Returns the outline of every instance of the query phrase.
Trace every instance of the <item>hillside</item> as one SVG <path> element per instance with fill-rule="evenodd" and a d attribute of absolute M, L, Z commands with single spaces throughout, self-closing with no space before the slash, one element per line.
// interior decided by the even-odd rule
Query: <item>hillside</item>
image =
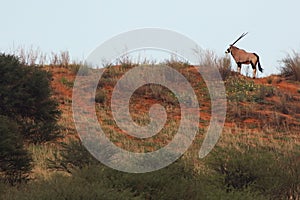
<path fill-rule="evenodd" d="M 119 127 L 112 116 L 111 104 L 112 93 L 117 83 L 125 73 L 138 66 L 131 63 L 126 63 L 106 68 L 98 84 L 95 99 L 95 108 L 99 123 L 105 134 L 115 145 L 131 152 L 142 153 L 156 151 L 170 143 L 175 138 L 181 118 L 181 109 L 186 109 L 190 113 L 200 110 L 197 134 L 188 150 L 176 161 L 168 166 L 156 171 L 138 174 L 124 173 L 103 165 L 92 156 L 81 143 L 74 124 L 72 107 L 73 87 L 76 76 L 78 65 L 57 66 L 46 66 L 42 69 L 52 74 L 51 86 L 52 90 L 52 97 L 59 103 L 58 107 L 61 112 L 59 121 L 62 137 L 50 142 L 39 144 L 28 144 L 27 149 L 32 153 L 33 167 L 29 182 L 16 187 L 12 187 L 4 184 L 0 185 L 3 192 L 0 197 L 4 199 L 140 199 L 293 199 L 299 199 L 300 189 L 300 135 L 300 82 L 290 80 L 278 75 L 255 79 L 239 75 L 231 71 L 223 72 L 226 91 L 227 107 L 225 124 L 221 136 L 213 150 L 203 159 L 199 159 L 199 151 L 208 128 L 211 117 L 211 107 L 210 96 L 206 85 L 198 71 L 198 67 L 179 62 L 167 62 L 166 64 L 179 72 L 187 79 L 196 94 L 199 105 L 181 108 L 179 102 L 168 88 L 155 84 L 148 84 L 138 88 L 130 97 L 129 106 L 130 115 L 136 124 L 143 126 L 150 123 L 149 110 L 152 105 L 159 104 L 165 108 L 167 118 L 163 128 L 155 136 L 148 138 L 137 138 L 130 135 Z M 165 78 L 171 78 L 178 86 L 185 100 L 190 101 L 181 85 L 170 77 Z M 126 164 L 127 160 L 119 159 Z M 159 115 L 155 119 L 163 117 Z"/>
<path fill-rule="evenodd" d="M 265 78 L 253 79 L 233 73 L 232 76 L 226 78 L 224 82 L 226 88 L 227 98 L 227 115 L 225 128 L 242 128 L 253 131 L 281 132 L 287 134 L 297 134 L 300 130 L 300 83 L 288 80 L 277 75 L 273 75 Z M 168 114 L 170 119 L 180 119 L 180 113 L 177 108 L 178 104 L 171 96 L 167 90 L 156 87 L 149 88 L 149 86 L 145 86 L 136 91 L 132 97 L 130 106 L 132 117 L 137 117 L 147 114 L 149 107 L 155 103 L 160 103 L 171 107 Z M 71 71 L 65 68 L 51 68 L 47 68 L 53 75 L 52 85 L 54 92 L 54 97 L 59 100 L 61 110 L 63 111 L 61 122 L 73 132 L 71 104 L 72 100 L 72 86 L 75 79 L 75 74 Z M 199 128 L 205 128 L 210 119 L 210 101 L 208 92 L 205 84 L 201 76 L 193 66 L 180 65 L 175 63 L 173 67 L 179 71 L 189 80 L 195 91 L 200 104 L 200 121 Z M 113 66 L 107 69 L 103 75 L 100 81 L 97 94 L 100 94 L 103 99 L 96 105 L 100 108 L 106 108 L 110 106 L 111 94 L 118 79 L 132 67 Z M 104 113 L 98 113 L 100 122 L 108 119 L 113 120 L 110 112 Z M 117 127 L 110 127 L 116 130 Z"/>

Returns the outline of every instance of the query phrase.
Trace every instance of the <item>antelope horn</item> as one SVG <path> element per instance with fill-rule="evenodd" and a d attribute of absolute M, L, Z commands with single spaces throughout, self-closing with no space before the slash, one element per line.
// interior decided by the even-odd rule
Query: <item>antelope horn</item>
<path fill-rule="evenodd" d="M 233 43 L 230 45 L 233 46 L 235 44 L 246 35 L 249 33 L 247 32 L 245 33 L 244 33 Z"/>

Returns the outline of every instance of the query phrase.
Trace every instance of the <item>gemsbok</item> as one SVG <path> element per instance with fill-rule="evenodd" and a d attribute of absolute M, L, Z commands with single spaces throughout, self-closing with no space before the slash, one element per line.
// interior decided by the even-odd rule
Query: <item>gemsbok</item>
<path fill-rule="evenodd" d="M 256 65 L 258 65 L 258 68 L 260 72 L 263 72 L 263 68 L 262 68 L 260 63 L 259 56 L 255 53 L 250 53 L 245 51 L 245 50 L 237 48 L 238 47 L 234 46 L 238 41 L 244 37 L 248 33 L 244 33 L 233 43 L 232 43 L 226 51 L 225 53 L 231 53 L 231 54 L 234 59 L 236 63 L 238 68 L 238 72 L 241 73 L 241 70 L 242 64 L 251 64 L 253 71 L 253 77 L 255 80 L 256 76 Z"/>

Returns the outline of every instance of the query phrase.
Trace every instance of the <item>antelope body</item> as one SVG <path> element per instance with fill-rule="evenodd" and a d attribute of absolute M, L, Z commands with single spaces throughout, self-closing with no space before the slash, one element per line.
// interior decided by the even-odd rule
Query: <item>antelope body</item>
<path fill-rule="evenodd" d="M 245 51 L 245 50 L 237 48 L 237 47 L 233 45 L 248 33 L 244 33 L 232 44 L 229 47 L 226 51 L 225 53 L 231 53 L 231 54 L 235 61 L 238 67 L 238 72 L 241 73 L 241 70 L 242 64 L 251 64 L 251 65 L 253 69 L 253 78 L 257 77 L 256 76 L 256 65 L 258 65 L 258 68 L 260 72 L 263 72 L 263 70 L 260 63 L 259 56 L 255 53 L 250 53 Z"/>

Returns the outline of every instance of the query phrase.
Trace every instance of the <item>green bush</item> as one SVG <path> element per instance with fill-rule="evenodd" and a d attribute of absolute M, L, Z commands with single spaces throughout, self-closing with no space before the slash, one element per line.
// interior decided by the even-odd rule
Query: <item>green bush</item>
<path fill-rule="evenodd" d="M 103 165 L 92 156 L 79 141 L 73 140 L 68 143 L 62 144 L 62 150 L 55 161 L 51 161 L 51 167 L 71 173 L 74 178 L 83 180 L 82 183 L 87 182 L 93 186 L 98 185 L 101 190 L 106 190 L 109 185 L 110 189 L 110 192 L 117 191 L 121 195 L 122 191 L 126 191 L 123 197 L 125 199 L 129 199 L 134 197 L 138 199 L 224 199 L 264 199 L 261 194 L 254 190 L 250 190 L 245 187 L 240 186 L 240 191 L 237 186 L 233 190 L 229 190 L 227 186 L 220 182 L 223 175 L 211 177 L 210 173 L 207 174 L 195 172 L 193 166 L 188 164 L 182 159 L 179 160 L 167 167 L 157 171 L 140 174 L 133 174 L 121 172 L 109 168 Z M 75 183 L 67 184 L 69 187 L 77 187 Z M 233 185 L 238 185 L 238 183 L 228 180 L 229 184 L 231 181 Z M 250 170 L 256 164 L 253 164 L 247 168 Z M 248 183 L 245 183 L 240 179 L 241 184 L 247 185 Z M 241 164 L 247 159 L 243 160 L 240 160 Z M 73 188 L 69 188 L 68 190 L 74 190 Z M 60 195 L 65 196 L 64 192 Z M 250 186 L 252 182 L 248 182 Z M 232 175 L 233 177 L 239 175 Z"/>
<path fill-rule="evenodd" d="M 13 122 L 8 118 L 0 115 L 0 178 L 2 182 L 6 182 L 12 185 L 14 185 L 18 183 L 23 182 L 28 180 L 28 176 L 31 170 L 31 162 L 32 160 L 30 154 L 24 149 L 23 144 L 23 140 L 19 132 L 17 124 Z"/>
<path fill-rule="evenodd" d="M 49 168 L 64 171 L 71 173 L 73 169 L 81 169 L 88 166 L 95 165 L 99 164 L 99 161 L 96 160 L 82 144 L 80 141 L 74 140 L 70 140 L 69 142 L 63 143 L 60 144 L 60 148 L 61 150 L 59 154 L 55 154 L 55 159 L 53 160 L 49 160 Z"/>
<path fill-rule="evenodd" d="M 85 199 L 89 200 L 98 199 L 112 200 L 135 199 L 142 199 L 140 198 L 136 198 L 133 193 L 127 190 L 118 190 L 114 188 L 105 181 L 107 180 L 101 180 L 101 176 L 96 176 L 94 181 L 90 181 L 84 177 L 80 176 L 72 176 L 70 177 L 61 175 L 57 175 L 47 180 L 36 182 L 31 183 L 18 188 L 7 188 L 5 193 L 0 194 L 0 199 L 30 200 L 50 199 L 61 200 L 80 200 Z M 96 175 L 95 173 L 87 172 L 90 174 Z"/>
<path fill-rule="evenodd" d="M 255 84 L 252 80 L 250 81 L 244 78 L 234 77 L 226 80 L 225 84 L 227 93 L 227 97 L 229 101 L 233 101 L 237 102 L 244 101 L 251 101 L 252 99 L 250 94 L 251 94 L 258 89 L 258 85 Z"/>
<path fill-rule="evenodd" d="M 82 183 L 86 182 L 93 186 L 96 185 L 104 191 L 108 189 L 109 186 L 109 193 L 117 190 L 120 195 L 123 194 L 123 199 L 130 199 L 134 197 L 137 199 L 220 199 L 220 197 L 230 199 L 238 199 L 242 197 L 246 199 L 262 199 L 258 194 L 247 191 L 226 191 L 226 188 L 222 187 L 218 187 L 213 183 L 210 182 L 211 176 L 205 175 L 201 173 L 196 173 L 191 165 L 189 165 L 182 159 L 179 160 L 167 167 L 157 171 L 140 174 L 135 174 L 120 172 L 105 166 L 100 163 L 93 157 L 91 155 L 80 142 L 75 140 L 63 145 L 62 151 L 58 159 L 54 162 L 52 162 L 52 167 L 71 173 L 74 179 L 82 179 Z M 69 187 L 77 187 L 75 183 L 68 184 Z M 85 194 L 84 198 L 88 198 L 90 194 L 83 193 Z M 74 188 L 67 189 L 73 191 Z M 65 192 L 61 194 L 65 197 Z"/>
<path fill-rule="evenodd" d="M 28 141 L 35 143 L 53 140 L 59 136 L 59 128 L 57 125 L 57 120 L 60 114 L 57 108 L 58 105 L 56 101 L 51 98 L 51 90 L 50 85 L 51 75 L 47 72 L 35 67 L 26 66 L 20 63 L 16 57 L 10 55 L 0 54 L 0 77 L 1 75 L 0 84 L 0 115 L 5 115 L 16 121 L 21 127 L 21 132 Z"/>
<path fill-rule="evenodd" d="M 293 157 L 293 156 L 283 153 L 271 148 L 246 146 L 241 144 L 239 148 L 229 147 L 231 148 L 217 148 L 209 157 L 207 162 L 209 167 L 213 172 L 211 176 L 215 183 L 219 185 L 219 188 L 224 188 L 228 193 L 237 192 L 250 192 L 253 194 L 263 195 L 268 199 L 287 199 L 296 194 L 299 194 L 300 190 L 299 186 L 300 182 L 299 161 L 297 163 Z"/>
<path fill-rule="evenodd" d="M 73 82 L 68 80 L 64 77 L 62 77 L 60 81 L 61 81 L 62 84 L 70 88 L 72 88 L 74 83 Z"/>
<path fill-rule="evenodd" d="M 245 79 L 245 78 L 234 77 L 232 78 L 228 78 L 225 83 L 227 95 L 227 99 L 232 102 L 244 102 L 242 101 L 254 102 L 263 103 L 265 98 L 266 97 L 270 97 L 274 95 L 274 89 L 272 86 L 268 86 L 257 84 L 256 85 L 254 81 Z"/>
<path fill-rule="evenodd" d="M 207 199 L 211 200 L 216 199 L 250 199 L 266 199 L 260 195 L 248 190 L 242 191 L 227 191 L 211 183 L 208 176 L 195 172 L 192 166 L 189 166 L 181 159 L 167 167 L 157 171 L 140 174 L 131 174 L 117 171 L 102 165 L 92 165 L 81 168 L 83 169 L 73 171 L 72 176 L 57 175 L 48 180 L 32 182 L 19 188 L 10 188 L 4 193 L 0 195 L 4 199 L 28 199 L 32 200 L 37 199 L 131 199 L 185 199 L 190 200 Z"/>
<path fill-rule="evenodd" d="M 131 196 L 133 195 L 139 199 L 192 199 L 201 195 L 205 190 L 201 187 L 202 183 L 199 179 L 199 176 L 193 172 L 192 166 L 188 167 L 183 160 L 180 160 L 166 168 L 153 172 L 138 174 L 124 173 L 107 167 L 103 165 L 92 156 L 79 141 L 73 140 L 66 144 L 62 144 L 62 151 L 55 161 L 51 161 L 51 167 L 54 168 L 63 170 L 72 174 L 73 177 L 80 178 L 93 185 L 98 184 L 107 187 L 111 187 L 111 191 L 119 191 L 120 194 L 123 191 L 129 191 Z M 123 199 L 127 199 L 125 195 Z"/>

